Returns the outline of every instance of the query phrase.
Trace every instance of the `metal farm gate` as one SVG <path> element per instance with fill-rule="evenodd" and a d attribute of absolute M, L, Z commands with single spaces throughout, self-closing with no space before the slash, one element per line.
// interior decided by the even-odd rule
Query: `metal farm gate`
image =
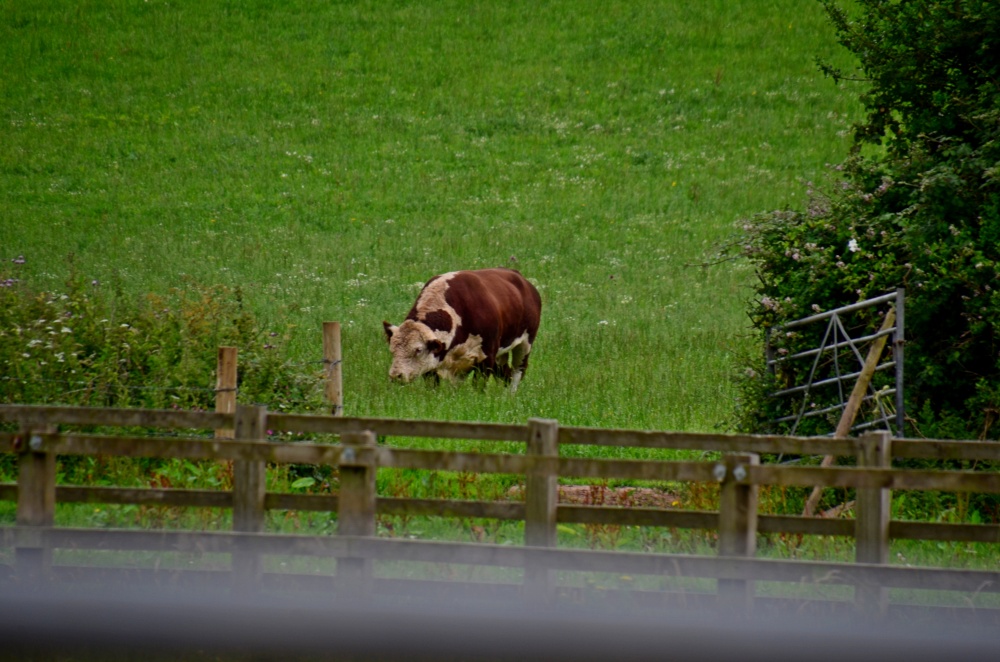
<path fill-rule="evenodd" d="M 892 293 L 797 320 L 766 330 L 766 358 L 768 370 L 794 376 L 794 383 L 770 395 L 776 398 L 791 398 L 796 403 L 793 414 L 778 418 L 773 422 L 793 422 L 790 434 L 794 435 L 803 419 L 823 416 L 829 418 L 840 412 L 838 426 L 828 436 L 846 436 L 851 433 L 871 429 L 885 429 L 891 431 L 894 422 L 897 436 L 902 437 L 904 432 L 903 372 L 904 330 L 904 288 Z M 780 344 L 798 329 L 822 322 L 827 323 L 819 346 L 791 353 Z M 851 313 L 878 306 L 888 307 L 878 331 L 849 324 Z M 876 389 L 871 380 L 875 373 L 894 370 L 893 386 Z M 855 424 L 855 418 L 862 409 L 867 413 Z M 891 352 L 883 351 L 891 338 Z M 863 355 L 862 350 L 867 345 L 867 355 Z M 805 373 L 804 381 L 796 376 Z"/>

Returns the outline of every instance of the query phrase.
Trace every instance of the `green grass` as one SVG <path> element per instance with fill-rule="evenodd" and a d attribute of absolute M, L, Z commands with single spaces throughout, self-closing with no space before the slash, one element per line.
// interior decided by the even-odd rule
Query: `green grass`
<path fill-rule="evenodd" d="M 59 291 L 71 269 L 105 289 L 136 298 L 193 283 L 240 286 L 245 303 L 307 371 L 321 356 L 321 322 L 342 321 L 347 415 L 520 422 L 537 415 L 571 425 L 709 431 L 725 424 L 734 410 L 733 374 L 740 354 L 758 352 L 743 312 L 753 274 L 737 261 L 703 267 L 716 245 L 739 231 L 739 219 L 763 210 L 802 203 L 805 184 L 847 154 L 849 124 L 859 118 L 858 89 L 821 78 L 813 59 L 849 65 L 817 3 L 800 0 L 412 2 L 313 2 L 0 0 L 0 274 Z M 444 270 L 513 265 L 538 284 L 544 300 L 542 325 L 526 379 L 515 398 L 499 386 L 391 386 L 381 320 L 401 321 L 425 279 Z M 228 528 L 228 513 L 64 505 L 59 521 L 75 525 Z M 488 499 L 510 486 L 508 477 L 478 482 L 470 495 L 463 477 L 382 471 L 380 494 Z M 708 543 L 700 536 L 570 526 L 561 530 L 561 544 L 700 551 Z M 330 516 L 276 514 L 268 522 L 274 530 L 330 530 Z M 428 519 L 384 525 L 444 537 L 468 535 L 463 527 Z M 117 466 L 103 469 L 98 484 L 146 485 L 151 477 Z M 987 554 L 937 551 L 931 545 L 899 551 L 975 564 Z M 657 456 L 644 451 L 582 447 L 568 453 L 631 457 Z M 823 541 L 794 551 L 776 544 L 768 553 L 847 553 Z M 178 486 L 205 482 L 177 462 L 165 469 Z M 517 539 L 516 525 L 483 524 L 488 539 Z M 432 442 L 439 448 L 508 449 L 505 445 Z M 0 504 L 0 520 L 13 520 L 13 504 Z M 425 440 L 397 439 L 393 443 L 420 447 Z"/>
<path fill-rule="evenodd" d="M 307 372 L 321 356 L 321 323 L 329 319 L 343 322 L 345 406 L 347 415 L 517 422 L 539 415 L 569 425 L 707 431 L 726 425 L 734 406 L 733 374 L 740 354 L 758 352 L 743 312 L 753 274 L 738 261 L 706 266 L 716 245 L 739 232 L 739 219 L 764 210 L 802 203 L 806 185 L 847 154 L 849 123 L 859 118 L 858 88 L 836 86 L 817 72 L 815 57 L 849 66 L 817 2 L 798 0 L 583 0 L 482 2 L 132 1 L 0 0 L 0 275 L 59 291 L 71 270 L 102 288 L 136 298 L 195 283 L 241 287 L 244 302 Z M 515 398 L 499 385 L 391 385 L 381 320 L 401 321 L 423 281 L 446 270 L 513 265 L 538 285 L 545 305 L 530 369 Z M 59 507 L 58 521 L 69 525 L 229 528 L 229 512 L 66 504 Z M 712 553 L 712 541 L 702 533 L 569 525 L 560 528 L 560 546 Z M 514 479 L 501 477 L 469 483 L 465 476 L 382 470 L 381 495 L 495 499 Z M 381 534 L 466 539 L 519 542 L 524 527 L 515 523 L 383 518 Z M 989 564 L 990 552 L 975 545 L 946 550 L 898 542 L 894 550 L 927 563 Z M 335 526 L 329 514 L 270 513 L 268 530 L 328 532 Z M 791 549 L 779 541 L 762 545 L 761 555 L 850 556 L 850 547 L 819 540 Z M 92 483 L 143 486 L 155 477 L 112 462 Z M 177 487 L 211 487 L 211 477 L 174 462 L 162 468 Z M 510 445 L 394 439 L 396 445 L 507 451 Z M 615 457 L 673 457 L 641 450 L 576 447 L 566 453 Z M 0 521 L 13 522 L 14 504 L 0 504 Z M 280 474 L 277 490 L 292 482 Z"/>
<path fill-rule="evenodd" d="M 326 319 L 344 323 L 346 414 L 522 422 L 531 415 L 555 418 L 566 424 L 688 430 L 713 430 L 732 413 L 734 356 L 753 347 L 742 312 L 752 274 L 736 263 L 699 267 L 742 216 L 800 201 L 807 180 L 846 154 L 848 125 L 859 113 L 855 90 L 838 88 L 818 74 L 813 57 L 844 61 L 818 4 L 800 0 L 680 2 L 304 2 L 0 2 L 0 259 L 27 258 L 17 273 L 58 289 L 69 269 L 68 256 L 85 277 L 136 296 L 184 285 L 183 278 L 242 287 L 247 305 L 271 328 L 289 336 L 291 356 L 304 362 L 321 358 L 320 325 Z M 514 399 L 501 388 L 391 386 L 381 320 L 401 321 L 422 282 L 443 270 L 512 264 L 537 283 L 545 301 L 542 324 L 528 376 Z"/>

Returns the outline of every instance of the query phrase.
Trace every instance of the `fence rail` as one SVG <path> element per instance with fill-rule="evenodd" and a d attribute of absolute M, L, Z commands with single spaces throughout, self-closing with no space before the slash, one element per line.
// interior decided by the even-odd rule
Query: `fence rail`
<path fill-rule="evenodd" d="M 233 586 L 259 585 L 265 555 L 316 556 L 337 559 L 335 582 L 343 591 L 362 591 L 373 584 L 372 561 L 384 559 L 522 568 L 524 594 L 530 600 L 550 600 L 560 588 L 552 571 L 633 573 L 667 577 L 695 577 L 716 580 L 719 604 L 747 609 L 755 599 L 754 581 L 846 584 L 855 586 L 855 600 L 864 610 L 884 611 L 890 588 L 948 590 L 976 594 L 1000 591 L 1000 571 L 890 566 L 888 552 L 891 539 L 918 539 L 1000 544 L 1000 525 L 889 521 L 889 494 L 892 489 L 1000 493 L 1000 474 L 980 471 L 935 471 L 891 468 L 892 458 L 1000 460 L 1000 443 L 892 439 L 884 432 L 846 439 L 680 433 L 562 427 L 555 421 L 535 419 L 516 425 L 275 414 L 258 407 L 238 407 L 235 413 L 130 410 L 2 405 L 0 421 L 19 423 L 18 432 L 0 432 L 0 452 L 19 454 L 19 484 L 0 485 L 0 500 L 17 500 L 17 526 L 0 528 L 0 547 L 16 549 L 7 574 L 20 580 L 65 574 L 67 569 L 52 562 L 52 549 L 141 550 L 230 554 Z M 234 461 L 234 482 L 232 491 L 55 485 L 57 455 L 108 455 Z M 232 509 L 233 532 L 93 530 L 54 527 L 55 503 L 127 504 Z M 719 483 L 720 506 L 717 512 L 558 503 L 557 478 L 577 478 Z M 557 526 L 569 523 L 717 530 L 719 556 L 645 554 L 557 548 Z M 381 468 L 513 474 L 524 477 L 523 501 L 500 502 L 389 497 L 376 494 L 374 473 Z M 524 521 L 525 547 L 378 538 L 374 535 L 378 515 L 415 515 Z M 757 514 L 760 485 L 850 487 L 856 490 L 855 520 Z M 756 534 L 796 534 L 854 537 L 856 563 L 756 559 Z M 265 490 L 267 464 L 323 464 L 340 471 L 340 492 L 334 495 L 270 493 Z M 560 457 L 559 447 L 574 445 L 694 450 L 725 455 L 696 461 L 632 460 Z M 338 513 L 338 536 L 297 536 L 264 533 L 267 510 L 297 510 Z M 403 449 L 376 443 L 376 435 L 523 442 L 523 452 L 491 453 Z M 814 467 L 759 464 L 760 453 L 826 455 L 856 458 L 857 466 Z M 339 436 L 339 443 L 270 441 L 268 431 Z M 174 436 L 139 436 L 134 428 L 170 430 Z M 233 429 L 235 439 L 212 437 L 216 429 Z M 108 434 L 107 428 L 126 428 L 123 434 Z"/>
<path fill-rule="evenodd" d="M 650 431 L 564 426 L 558 428 L 559 444 L 685 450 L 709 452 L 744 452 L 764 454 L 854 456 L 857 448 L 855 440 L 812 437 Z M 174 410 L 151 410 L 35 405 L 0 405 L 0 422 L 19 423 L 28 430 L 50 425 L 202 431 L 207 441 L 214 429 L 233 427 L 236 414 Z M 504 424 L 286 414 L 267 412 L 267 429 L 276 432 L 295 432 L 336 435 L 367 430 L 384 437 L 397 436 L 526 443 L 530 427 L 525 424 Z M 949 460 L 1000 460 L 1000 444 L 969 441 L 893 438 L 891 455 L 895 458 Z M 18 452 L 11 444 L 25 433 L 0 433 L 0 452 Z M 168 441 L 177 442 L 179 437 L 168 437 Z"/>

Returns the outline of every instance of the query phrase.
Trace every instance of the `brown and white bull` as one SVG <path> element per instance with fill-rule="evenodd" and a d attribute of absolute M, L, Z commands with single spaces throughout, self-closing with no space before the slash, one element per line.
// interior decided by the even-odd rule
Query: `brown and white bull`
<path fill-rule="evenodd" d="M 485 375 L 493 375 L 509 383 L 512 392 L 516 390 L 527 366 L 529 356 L 540 322 L 541 300 L 537 289 L 516 270 L 497 268 L 468 271 L 457 271 L 435 276 L 425 284 L 404 322 L 397 326 L 383 322 L 393 359 L 389 373 L 390 379 L 408 382 L 422 375 L 434 374 L 449 381 L 460 379 L 474 370 Z"/>

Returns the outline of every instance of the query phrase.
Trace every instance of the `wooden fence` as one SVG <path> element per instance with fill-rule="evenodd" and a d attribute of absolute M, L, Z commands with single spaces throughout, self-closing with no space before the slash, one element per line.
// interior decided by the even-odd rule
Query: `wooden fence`
<path fill-rule="evenodd" d="M 17 526 L 0 528 L 0 548 L 14 549 L 14 563 L 5 568 L 6 581 L 28 581 L 111 571 L 63 567 L 52 561 L 53 549 L 140 550 L 231 554 L 231 568 L 222 574 L 233 590 L 302 585 L 364 596 L 405 585 L 374 577 L 373 561 L 392 560 L 523 568 L 523 584 L 497 584 L 492 588 L 544 604 L 573 592 L 560 583 L 557 571 L 716 579 L 715 603 L 743 610 L 761 604 L 754 582 L 854 586 L 854 604 L 866 612 L 886 612 L 890 588 L 956 591 L 969 595 L 1000 592 L 1000 571 L 917 567 L 889 563 L 889 540 L 906 539 L 1000 543 L 1000 525 L 890 521 L 890 490 L 1000 493 L 1000 473 L 892 468 L 893 458 L 1000 461 L 1000 443 L 893 439 L 885 431 L 847 439 L 677 433 L 565 427 L 552 420 L 532 419 L 525 425 L 358 418 L 271 413 L 260 407 L 238 406 L 234 413 L 1 405 L 0 421 L 18 423 L 18 432 L 0 432 L 0 453 L 18 453 L 19 483 L 0 485 L 0 500 L 17 500 Z M 56 485 L 56 455 L 94 455 L 234 461 L 232 491 L 70 486 Z M 617 479 L 719 483 L 720 496 L 718 512 L 559 504 L 558 478 Z M 233 532 L 83 529 L 53 526 L 56 502 L 232 508 Z M 385 467 L 523 475 L 523 501 L 496 502 L 385 497 L 376 494 L 375 470 Z M 717 530 L 717 556 L 565 549 L 557 546 L 557 526 L 562 523 Z M 525 546 L 409 540 L 375 536 L 378 515 L 420 515 L 524 521 Z M 757 514 L 758 488 L 763 485 L 856 488 L 855 519 L 829 519 Z M 855 563 L 756 558 L 757 535 L 769 533 L 854 537 L 856 545 Z M 285 463 L 329 465 L 339 468 L 340 487 L 337 496 L 266 492 L 267 465 Z M 269 509 L 337 512 L 337 536 L 313 536 L 264 533 L 265 514 Z M 560 456 L 560 448 L 569 445 L 705 451 L 719 459 L 684 461 L 593 459 Z M 417 450 L 391 447 L 394 436 L 524 443 L 524 454 Z M 262 556 L 281 555 L 336 558 L 336 575 L 322 577 L 263 572 Z M 854 456 L 857 466 L 814 467 L 760 464 L 758 454 Z M 339 435 L 339 444 L 268 442 L 267 431 Z M 174 437 L 59 431 L 58 426 L 171 430 Z M 212 438 L 211 430 L 233 429 L 234 439 Z M 197 582 L 208 575 L 191 571 Z"/>

